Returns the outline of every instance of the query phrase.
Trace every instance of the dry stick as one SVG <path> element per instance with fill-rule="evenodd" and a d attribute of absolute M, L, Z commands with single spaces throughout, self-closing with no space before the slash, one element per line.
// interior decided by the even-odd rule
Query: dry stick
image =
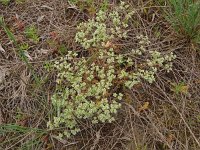
<path fill-rule="evenodd" d="M 133 138 L 135 146 L 138 147 L 138 145 L 136 139 L 135 133 L 133 132 L 134 130 L 133 126 L 132 121 L 131 121 L 130 125 L 132 129 Z M 131 113 L 130 109 L 128 110 L 129 114 L 130 120 L 132 120 Z"/>
<path fill-rule="evenodd" d="M 166 143 L 169 149 L 172 150 L 173 150 L 172 147 L 171 145 L 170 147 L 170 145 L 164 136 L 159 130 L 153 122 L 151 121 L 151 123 L 154 128 L 160 136 Z M 146 119 L 139 114 L 131 105 L 127 104 L 125 105 L 128 105 L 137 117 L 142 118 L 146 120 Z M 150 118 L 148 117 L 149 120 L 152 120 Z"/>
<path fill-rule="evenodd" d="M 101 136 L 100 131 L 102 130 L 99 130 L 96 134 L 96 139 L 94 141 L 93 145 L 90 149 L 90 150 L 94 150 L 96 146 L 99 142 Z"/>
<path fill-rule="evenodd" d="M 159 88 L 163 93 L 164 95 L 169 101 L 176 110 L 180 116 L 184 123 L 188 129 L 190 133 L 193 137 L 200 148 L 200 144 L 198 140 L 192 131 L 188 124 L 185 120 L 183 116 L 180 112 L 176 106 L 173 102 L 161 88 L 159 86 Z"/>
<path fill-rule="evenodd" d="M 126 120 L 128 119 L 125 119 L 123 126 L 120 132 L 120 137 L 123 133 L 125 128 L 124 126 L 125 126 L 127 121 Z M 118 142 L 118 138 L 119 139 L 118 137 L 115 143 L 114 143 L 110 149 L 111 150 L 113 150 L 115 146 Z"/>

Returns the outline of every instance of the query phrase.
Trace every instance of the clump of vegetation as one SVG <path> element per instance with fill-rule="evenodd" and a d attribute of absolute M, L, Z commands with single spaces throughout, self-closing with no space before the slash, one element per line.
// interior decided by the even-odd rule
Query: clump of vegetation
<path fill-rule="evenodd" d="M 172 25 L 175 29 L 177 31 L 180 33 L 185 35 L 191 39 L 196 39 L 200 38 L 200 30 L 199 25 L 200 27 L 200 5 L 199 1 L 189 0 L 169 0 L 170 4 L 172 7 L 172 13 L 168 13 L 168 19 Z"/>
<path fill-rule="evenodd" d="M 69 3 L 76 4 L 81 2 L 81 0 L 68 0 Z M 94 1 L 92 0 L 86 0 L 82 1 L 83 3 L 90 4 Z"/>
<path fill-rule="evenodd" d="M 13 1 L 9 0 L 0 0 L 0 4 L 7 5 L 11 2 Z M 26 1 L 24 0 L 16 0 L 14 1 L 18 4 L 24 3 Z"/>
<path fill-rule="evenodd" d="M 76 35 L 76 42 L 80 43 L 85 49 L 86 49 L 94 47 L 99 48 L 103 46 L 104 47 L 108 41 L 113 41 L 114 39 L 125 38 L 127 37 L 127 33 L 128 21 L 134 13 L 134 11 L 129 11 L 128 8 L 129 6 L 122 2 L 120 6 L 120 7 L 115 8 L 114 10 L 110 12 L 101 10 L 97 13 L 95 18 L 91 19 L 87 22 L 80 23 L 78 27 L 79 32 Z"/>
<path fill-rule="evenodd" d="M 0 0 L 0 4 L 1 3 L 4 5 L 8 5 L 10 2 L 10 0 Z"/>
<path fill-rule="evenodd" d="M 172 61 L 176 57 L 172 54 L 164 55 L 155 50 L 148 50 L 147 48 L 150 43 L 148 37 L 143 35 L 137 36 L 139 47 L 131 49 L 126 53 L 116 51 L 116 48 L 108 46 L 109 41 L 112 41 L 117 38 L 126 38 L 127 34 L 128 21 L 134 13 L 128 11 L 129 6 L 122 2 L 121 5 L 111 12 L 110 13 L 99 11 L 94 19 L 89 20 L 88 22 L 82 23 L 78 26 L 78 31 L 76 35 L 76 41 L 80 43 L 86 50 L 93 49 L 95 52 L 86 57 L 79 57 L 77 52 L 69 51 L 66 56 L 55 62 L 54 67 L 58 73 L 56 83 L 57 81 L 57 88 L 51 100 L 56 112 L 54 115 L 53 120 L 48 122 L 50 129 L 61 127 L 67 127 L 64 132 L 59 134 L 60 137 L 66 136 L 69 137 L 76 134 L 79 130 L 77 119 L 85 119 L 89 120 L 94 124 L 114 121 L 118 111 L 121 106 L 121 102 L 124 98 L 124 89 L 130 89 L 144 81 L 151 83 L 155 82 L 155 75 L 160 68 L 166 69 L 169 72 L 172 68 Z"/>
<path fill-rule="evenodd" d="M 68 0 L 68 3 L 71 5 L 75 6 L 82 11 L 86 10 L 86 11 L 90 13 L 88 14 L 93 14 L 91 15 L 95 14 L 96 10 L 99 9 L 97 5 L 96 5 L 94 0 Z M 100 2 L 103 4 L 107 3 L 106 2 L 105 0 L 104 2 Z"/>
<path fill-rule="evenodd" d="M 21 49 L 19 50 L 26 51 L 30 48 L 29 47 L 28 43 L 22 43 L 19 48 Z"/>
<path fill-rule="evenodd" d="M 37 29 L 34 25 L 32 25 L 30 26 L 25 29 L 25 33 L 26 37 L 33 41 L 33 42 L 38 43 L 39 41 L 39 37 Z"/>

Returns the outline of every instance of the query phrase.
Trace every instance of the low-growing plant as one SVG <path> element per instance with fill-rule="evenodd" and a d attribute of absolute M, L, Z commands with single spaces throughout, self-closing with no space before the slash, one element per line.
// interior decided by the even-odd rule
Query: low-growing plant
<path fill-rule="evenodd" d="M 37 29 L 34 25 L 32 25 L 26 28 L 24 34 L 25 32 L 26 37 L 32 40 L 33 42 L 38 43 L 39 41 L 39 37 Z"/>
<path fill-rule="evenodd" d="M 10 0 L 0 0 L 0 4 L 7 5 L 12 1 Z M 27 0 L 15 0 L 16 3 L 19 4 L 23 3 Z"/>
<path fill-rule="evenodd" d="M 29 44 L 27 43 L 24 43 L 20 44 L 19 48 L 23 51 L 27 51 L 29 48 Z"/>
<path fill-rule="evenodd" d="M 96 9 L 95 2 L 94 0 L 83 0 L 85 1 L 81 0 L 68 0 L 68 1 L 70 4 L 75 6 L 81 10 L 81 11 L 86 10 L 91 14 L 95 14 Z"/>
<path fill-rule="evenodd" d="M 129 11 L 128 9 L 129 5 L 124 4 L 126 3 L 121 3 L 121 5 L 110 12 L 101 10 L 97 13 L 95 18 L 91 19 L 86 22 L 81 23 L 78 27 L 79 32 L 77 33 L 75 38 L 77 42 L 81 44 L 85 49 L 91 48 L 95 48 L 105 47 L 108 41 L 113 41 L 116 39 L 122 38 L 126 38 L 127 37 L 127 33 L 128 21 L 134 13 L 134 11 Z"/>
<path fill-rule="evenodd" d="M 16 39 L 15 36 L 7 26 L 4 20 L 4 17 L 2 16 L 0 16 L 0 28 L 1 26 L 7 35 L 10 41 L 12 41 L 15 47 L 16 46 L 17 48 L 17 52 L 22 61 L 25 62 L 25 63 L 27 66 L 31 71 L 35 80 L 35 81 L 39 83 L 39 79 L 36 74 L 32 65 L 30 64 L 28 59 L 23 48 L 27 48 L 28 45 L 26 45 L 26 46 L 22 44 L 22 45 L 19 44 Z"/>
<path fill-rule="evenodd" d="M 64 127 L 66 131 L 58 133 L 60 138 L 64 136 L 70 137 L 80 131 L 78 120 L 90 120 L 93 124 L 109 122 L 110 123 L 114 121 L 125 97 L 124 97 L 126 89 L 131 89 L 145 81 L 151 84 L 155 81 L 155 74 L 162 68 L 168 71 L 172 70 L 172 62 L 175 57 L 174 53 L 166 54 L 162 54 L 155 50 L 148 50 L 148 47 L 151 43 L 147 36 L 140 35 L 136 37 L 138 45 L 139 46 L 129 50 L 124 53 L 110 43 L 115 41 L 115 40 L 127 37 L 127 33 L 128 21 L 135 12 L 129 11 L 129 6 L 122 2 L 121 2 L 120 6 L 114 9 L 110 12 L 99 11 L 96 16 L 96 17 L 84 23 L 80 23 L 76 37 L 76 41 L 80 43 L 82 47 L 91 52 L 88 56 L 82 56 L 81 58 L 77 52 L 68 51 L 68 53 L 65 57 L 61 57 L 60 60 L 55 61 L 54 66 L 55 70 L 58 72 L 56 82 L 56 90 L 52 97 L 52 104 L 55 110 L 53 117 L 48 123 L 48 127 L 51 129 Z"/>
<path fill-rule="evenodd" d="M 176 95 L 181 94 L 187 94 L 188 92 L 188 90 L 189 86 L 183 82 L 179 82 L 181 83 L 172 83 L 172 88 L 171 89 Z"/>
<path fill-rule="evenodd" d="M 65 44 L 60 44 L 58 50 L 61 55 L 63 55 L 67 53 L 67 46 L 66 48 Z"/>
<path fill-rule="evenodd" d="M 199 1 L 189 0 L 170 0 L 169 2 L 172 8 L 170 13 L 167 13 L 167 19 L 172 25 L 177 32 L 178 30 L 178 33 L 185 35 L 191 39 L 197 40 L 200 36 L 200 3 Z"/>
<path fill-rule="evenodd" d="M 4 5 L 8 5 L 10 2 L 10 0 L 0 0 L 0 4 L 1 3 Z"/>
<path fill-rule="evenodd" d="M 100 5 L 96 5 L 96 2 L 98 1 L 92 0 L 68 0 L 69 4 L 73 5 L 80 9 L 82 11 L 86 10 L 90 15 L 94 15 L 95 14 L 97 10 L 101 9 L 102 10 L 106 10 L 108 7 L 108 3 L 110 3 L 106 0 L 101 0 Z"/>

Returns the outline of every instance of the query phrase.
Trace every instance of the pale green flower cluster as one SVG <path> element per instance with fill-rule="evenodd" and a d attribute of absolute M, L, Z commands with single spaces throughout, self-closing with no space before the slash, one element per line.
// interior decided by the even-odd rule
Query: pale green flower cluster
<path fill-rule="evenodd" d="M 117 9 L 110 13 L 99 11 L 96 18 L 85 23 L 81 23 L 78 28 L 80 30 L 76 36 L 76 41 L 80 43 L 85 49 L 94 48 L 96 49 L 95 53 L 86 57 L 81 57 L 75 52 L 69 51 L 67 55 L 54 63 L 54 69 L 58 72 L 56 81 L 57 85 L 56 90 L 52 98 L 52 103 L 56 113 L 55 113 L 53 118 L 48 123 L 48 127 L 51 129 L 63 127 L 67 130 L 59 134 L 59 137 L 75 135 L 80 130 L 78 122 L 81 120 L 89 120 L 94 124 L 114 121 L 118 111 L 121 107 L 121 102 L 125 98 L 123 89 L 127 88 L 132 89 L 136 85 L 140 84 L 145 81 L 151 84 L 156 80 L 155 76 L 160 69 L 164 69 L 168 71 L 172 70 L 172 62 L 175 58 L 174 53 L 167 54 L 163 54 L 155 50 L 148 50 L 149 46 L 151 43 L 147 36 L 140 35 L 136 37 L 138 45 L 137 47 L 131 50 L 126 50 L 126 53 L 115 51 L 115 48 L 110 48 L 101 46 L 114 38 L 123 38 L 127 31 L 123 31 L 129 23 L 124 20 L 128 20 L 131 16 L 131 13 L 126 13 L 124 18 L 121 14 L 121 11 L 128 11 L 129 6 L 122 2 L 120 6 Z M 109 19 L 113 20 L 111 24 L 106 21 Z M 115 29 L 119 27 L 121 29 Z"/>
<path fill-rule="evenodd" d="M 76 42 L 78 42 L 86 49 L 90 48 L 91 47 L 101 47 L 105 45 L 107 41 L 111 41 L 117 38 L 125 38 L 127 37 L 127 33 L 128 21 L 132 16 L 134 13 L 134 11 L 130 11 L 129 9 L 129 5 L 127 5 L 123 2 L 121 2 L 120 6 L 115 8 L 115 9 L 110 12 L 101 10 L 97 13 L 95 18 L 91 19 L 90 18 L 87 22 L 79 23 L 81 24 L 77 27 L 78 31 L 75 38 Z"/>
<path fill-rule="evenodd" d="M 77 58 L 77 54 L 69 51 L 67 55 L 59 60 L 55 62 L 54 66 L 58 72 L 56 83 L 57 81 L 57 89 L 55 93 L 52 97 L 52 103 L 55 108 L 57 113 L 55 118 L 53 118 L 53 122 L 49 122 L 48 125 L 51 129 L 59 127 L 63 125 L 69 129 L 63 134 L 66 136 L 74 135 L 76 133 L 80 130 L 77 125 L 76 119 L 91 119 L 92 123 L 105 122 L 111 122 L 113 121 L 118 109 L 122 106 L 120 102 L 122 100 L 123 94 L 114 90 L 113 88 L 113 84 L 117 77 L 115 74 L 115 68 L 114 64 L 113 57 L 107 57 L 104 61 L 104 57 L 99 56 L 97 60 L 102 61 L 107 65 L 103 66 L 100 62 L 100 65 L 96 62 L 89 64 L 86 58 Z M 109 56 L 112 52 L 108 52 L 107 55 Z"/>
<path fill-rule="evenodd" d="M 138 67 L 136 68 L 134 60 L 131 56 L 138 55 L 134 53 L 130 53 L 129 56 L 125 55 L 116 54 L 112 48 L 108 50 L 100 49 L 97 56 L 93 62 L 89 62 L 89 59 L 84 57 L 80 58 L 77 57 L 77 53 L 71 51 L 70 50 L 66 56 L 55 62 L 54 66 L 58 72 L 56 83 L 57 81 L 57 89 L 55 93 L 52 97 L 52 103 L 57 113 L 52 122 L 49 122 L 48 125 L 51 129 L 56 128 L 63 126 L 69 128 L 64 133 L 59 135 L 66 136 L 74 135 L 80 130 L 78 126 L 77 119 L 89 119 L 92 123 L 107 122 L 112 122 L 121 106 L 121 101 L 123 98 L 123 94 L 119 89 L 124 86 L 130 89 L 144 80 L 152 84 L 155 80 L 155 75 L 158 69 L 161 67 L 165 68 L 165 65 L 172 61 L 175 56 L 171 54 L 163 56 L 157 51 L 149 51 L 150 55 L 146 62 L 140 63 L 148 67 L 142 69 Z M 135 69 L 129 70 L 128 67 L 135 67 Z M 145 48 L 145 52 L 147 51 Z"/>

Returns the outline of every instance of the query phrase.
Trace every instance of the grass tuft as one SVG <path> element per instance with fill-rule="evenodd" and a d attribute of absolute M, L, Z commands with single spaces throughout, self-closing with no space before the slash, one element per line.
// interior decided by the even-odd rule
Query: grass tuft
<path fill-rule="evenodd" d="M 192 40 L 198 40 L 200 36 L 200 2 L 192 0 L 170 0 L 169 2 L 171 6 L 171 11 L 169 12 L 167 12 L 167 19 L 172 25 L 175 30 L 180 34 L 184 35 L 188 38 Z"/>

